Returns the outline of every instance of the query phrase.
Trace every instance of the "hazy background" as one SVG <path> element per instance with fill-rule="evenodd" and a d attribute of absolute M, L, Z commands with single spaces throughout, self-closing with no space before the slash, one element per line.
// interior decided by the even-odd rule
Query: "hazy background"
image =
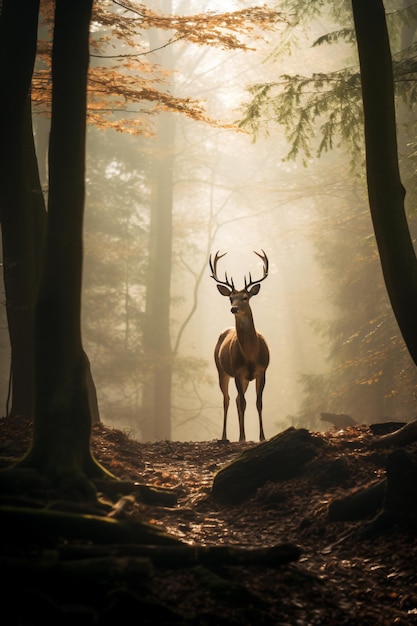
<path fill-rule="evenodd" d="M 219 263 L 219 272 L 233 277 L 236 287 L 243 287 L 244 276 L 251 272 L 253 279 L 262 275 L 262 261 L 252 252 L 264 249 L 270 260 L 269 276 L 262 284 L 259 295 L 251 300 L 256 328 L 265 335 L 272 355 L 264 395 L 264 426 L 267 439 L 291 424 L 324 429 L 318 418 L 321 409 L 350 413 L 356 407 L 324 393 L 308 413 L 305 406 L 305 375 L 324 375 L 331 366 L 328 359 L 332 345 L 317 330 L 339 314 L 331 297 L 334 286 L 317 255 L 346 227 L 361 231 L 360 238 L 373 238 L 364 185 L 351 171 L 350 157 L 341 145 L 319 159 L 285 161 L 289 148 L 282 127 L 271 123 L 268 136 L 260 136 L 255 143 L 251 134 L 212 126 L 176 115 L 173 160 L 173 218 L 174 240 L 171 292 L 171 342 L 173 346 L 196 298 L 196 310 L 181 333 L 178 349 L 181 365 L 174 380 L 172 403 L 172 439 L 177 440 L 202 440 L 220 437 L 222 426 L 222 400 L 212 353 L 220 331 L 234 324 L 228 299 L 220 296 L 210 275 L 208 260 L 210 252 L 228 252 Z M 83 305 L 84 343 L 95 379 L 102 420 L 109 425 L 126 430 L 141 438 L 143 359 L 140 328 L 146 294 L 144 280 L 149 222 L 149 190 L 146 173 L 150 162 L 160 148 L 158 135 L 143 137 L 90 127 L 87 146 L 88 162 L 85 231 L 85 270 Z M 252 52 L 223 51 L 179 42 L 153 54 L 155 62 L 174 69 L 170 86 L 171 93 L 204 100 L 209 116 L 226 123 L 236 122 L 242 114 L 239 106 L 250 98 L 246 88 L 255 81 L 276 81 L 284 73 L 328 72 L 357 62 L 353 50 L 344 45 L 311 48 L 313 40 L 332 29 L 332 23 L 321 17 L 307 32 L 300 31 L 299 46 L 290 54 L 273 55 L 275 48 L 284 46 L 284 27 L 265 35 L 265 41 L 255 43 L 258 49 Z M 249 2 L 173 2 L 173 11 L 190 13 L 255 5 Z M 258 423 L 253 383 L 247 393 L 246 438 L 258 440 Z M 2 351 L 0 367 L 0 414 L 5 413 L 9 356 L 7 347 Z M 234 441 L 238 436 L 234 384 L 231 380 L 228 437 Z M 374 418 L 371 398 L 363 401 L 355 415 L 359 421 Z M 390 415 L 404 413 L 401 397 L 388 403 Z M 37 142 L 48 128 L 40 118 L 37 123 Z M 7 330 L 2 309 L 1 344 L 6 345 Z M 341 277 L 348 264 L 344 260 L 339 270 Z M 412 390 L 406 410 L 416 399 Z M 122 116 L 136 116 L 134 107 Z M 355 335 L 355 320 L 348 334 Z M 168 34 L 158 35 L 166 42 Z"/>

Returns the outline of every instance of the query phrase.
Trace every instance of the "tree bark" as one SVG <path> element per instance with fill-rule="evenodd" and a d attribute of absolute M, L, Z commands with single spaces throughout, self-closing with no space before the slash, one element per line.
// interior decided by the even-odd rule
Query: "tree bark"
<path fill-rule="evenodd" d="M 98 544 L 139 544 L 162 545 L 182 545 L 180 540 L 166 533 L 157 526 L 144 522 L 124 520 L 117 520 L 107 517 L 89 514 L 85 515 L 47 509 L 1 506 L 0 510 L 3 531 L 2 540 L 11 545 L 35 544 L 41 542 L 65 538 L 69 540 L 89 541 Z"/>
<path fill-rule="evenodd" d="M 144 336 L 145 358 L 146 366 L 144 403 L 149 422 L 144 425 L 144 438 L 152 440 L 171 440 L 171 401 L 173 357 L 170 334 L 171 268 L 172 262 L 172 188 L 173 182 L 172 178 L 174 158 L 172 153 L 173 137 L 173 121 L 167 118 L 167 114 L 160 114 L 158 125 L 158 136 L 160 143 L 160 154 L 153 161 L 153 185 L 152 192 L 150 238 L 146 304 L 146 323 Z"/>
<path fill-rule="evenodd" d="M 41 194 L 35 155 L 31 122 L 30 88 L 36 52 L 39 2 L 35 1 L 29 4 L 20 0 L 4 0 L 0 16 L 0 82 L 3 86 L 0 108 L 0 215 L 4 264 L 3 270 L 6 299 L 6 306 L 11 348 L 12 405 L 10 415 L 33 416 L 34 404 L 34 392 L 33 331 L 35 303 L 40 271 L 40 264 L 43 241 L 43 231 L 46 217 L 44 202 Z"/>
<path fill-rule="evenodd" d="M 302 470 L 303 466 L 317 454 L 319 444 L 306 429 L 295 429 L 291 427 L 272 438 L 244 452 L 234 461 L 218 471 L 214 478 L 212 488 L 212 496 L 218 501 L 236 504 L 253 495 L 257 489 L 268 481 L 275 482 L 288 479 L 298 475 Z"/>
<path fill-rule="evenodd" d="M 171 344 L 170 322 L 171 302 L 171 278 L 173 234 L 172 230 L 173 194 L 173 172 L 175 160 L 174 151 L 175 121 L 171 113 L 160 113 L 158 117 L 157 133 L 159 144 L 159 150 L 152 163 L 152 185 L 149 256 L 146 302 L 146 323 L 144 336 L 145 358 L 147 370 L 145 374 L 144 402 L 146 421 L 143 426 L 144 439 L 159 440 L 170 440 L 172 431 L 171 417 L 173 362 L 174 357 Z M 172 50 L 166 49 L 164 53 L 166 67 L 173 69 Z M 151 48 L 157 50 L 160 43 L 156 32 L 152 32 L 150 38 Z M 164 10 L 169 13 L 173 7 L 165 2 Z"/>
<path fill-rule="evenodd" d="M 233 545 L 206 546 L 182 544 L 177 541 L 178 545 L 133 545 L 125 546 L 121 544 L 113 546 L 113 555 L 117 558 L 129 557 L 150 559 L 156 567 L 179 568 L 197 565 L 212 567 L 228 565 L 243 566 L 278 567 L 299 560 L 303 550 L 291 543 L 282 543 L 267 547 L 255 548 Z M 108 553 L 104 545 L 74 545 L 72 546 L 63 546 L 59 551 L 62 559 L 68 558 L 73 559 L 106 557 Z"/>
<path fill-rule="evenodd" d="M 44 265 L 36 309 L 35 333 L 36 381 L 36 404 L 32 447 L 21 465 L 32 465 L 55 481 L 60 488 L 72 496 L 90 499 L 95 497 L 95 491 L 84 477 L 100 477 L 106 472 L 95 460 L 90 449 L 91 421 L 87 383 L 88 363 L 82 347 L 81 326 L 82 240 L 85 187 L 86 87 L 89 58 L 89 27 L 93 0 L 75 0 L 69 3 L 64 0 L 56 0 L 52 61 L 52 114 L 49 156 L 49 190 L 47 230 Z"/>
<path fill-rule="evenodd" d="M 382 479 L 373 483 L 367 487 L 361 488 L 353 492 L 342 498 L 332 500 L 329 506 L 328 513 L 328 517 L 330 521 L 353 521 L 363 519 L 371 515 L 375 515 L 382 507 L 384 501 L 386 485 L 386 480 Z"/>
<path fill-rule="evenodd" d="M 369 448 L 377 448 L 395 446 L 404 446 L 417 440 L 417 419 L 404 425 L 397 430 L 377 437 L 369 443 Z"/>
<path fill-rule="evenodd" d="M 352 0 L 353 12 L 360 64 L 365 130 L 366 162 L 369 203 L 384 279 L 393 310 L 405 342 L 413 360 L 417 365 L 417 261 L 407 222 L 404 205 L 405 190 L 401 182 L 398 162 L 392 60 L 383 4 L 382 0 Z"/>
<path fill-rule="evenodd" d="M 387 476 L 387 482 L 384 506 L 384 513 L 394 521 L 409 525 L 415 529 L 417 522 L 417 454 L 412 454 L 401 447 L 390 454 L 387 458 L 386 466 Z"/>

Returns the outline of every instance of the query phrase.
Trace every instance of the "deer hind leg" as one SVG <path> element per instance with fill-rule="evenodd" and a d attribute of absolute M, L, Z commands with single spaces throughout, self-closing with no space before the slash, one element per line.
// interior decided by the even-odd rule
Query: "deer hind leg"
<path fill-rule="evenodd" d="M 259 417 L 260 436 L 259 437 L 260 441 L 264 441 L 265 437 L 263 428 L 262 413 L 262 409 L 263 405 L 262 401 L 262 397 L 265 384 L 265 373 L 264 373 L 256 379 L 256 405 Z"/>
<path fill-rule="evenodd" d="M 238 393 L 236 400 L 237 409 L 238 413 L 239 425 L 239 441 L 246 441 L 245 435 L 244 420 L 246 405 L 245 393 L 248 387 L 249 381 L 236 378 L 235 382 Z"/>
<path fill-rule="evenodd" d="M 228 391 L 230 377 L 223 371 L 219 370 L 219 385 L 223 395 L 223 427 L 222 440 L 227 440 L 226 429 L 227 420 L 227 416 L 230 399 Z"/>

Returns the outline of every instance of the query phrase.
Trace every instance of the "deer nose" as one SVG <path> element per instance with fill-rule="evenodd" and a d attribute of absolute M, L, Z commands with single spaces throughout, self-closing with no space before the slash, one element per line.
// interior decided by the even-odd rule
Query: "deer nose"
<path fill-rule="evenodd" d="M 234 314 L 238 313 L 239 309 L 237 306 L 232 306 L 231 310 L 232 314 Z"/>

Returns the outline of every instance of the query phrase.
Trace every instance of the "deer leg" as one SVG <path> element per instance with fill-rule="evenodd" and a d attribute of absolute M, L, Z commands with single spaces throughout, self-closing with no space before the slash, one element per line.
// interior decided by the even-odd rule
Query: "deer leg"
<path fill-rule="evenodd" d="M 256 401 L 256 405 L 259 417 L 260 436 L 259 437 L 260 441 L 264 441 L 265 437 L 263 429 L 262 412 L 262 408 L 263 406 L 262 401 L 262 397 L 265 384 L 265 371 L 261 376 L 256 379 L 256 393 L 257 397 Z"/>
<path fill-rule="evenodd" d="M 227 440 L 226 429 L 227 420 L 227 416 L 230 399 L 228 391 L 229 381 L 230 377 L 223 372 L 219 371 L 219 385 L 223 395 L 223 427 L 222 440 Z"/>
<path fill-rule="evenodd" d="M 236 400 L 237 409 L 238 413 L 239 425 L 239 441 L 245 441 L 244 417 L 245 413 L 246 405 L 245 393 L 248 386 L 248 381 L 242 381 L 236 377 L 235 382 L 238 393 Z"/>

